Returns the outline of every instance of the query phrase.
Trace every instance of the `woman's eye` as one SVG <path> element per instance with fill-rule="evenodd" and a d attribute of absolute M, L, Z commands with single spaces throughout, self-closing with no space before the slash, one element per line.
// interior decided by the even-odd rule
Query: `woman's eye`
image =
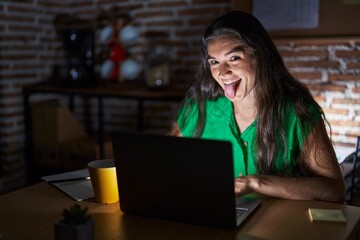
<path fill-rule="evenodd" d="M 214 65 L 217 64 L 217 61 L 215 60 L 210 60 L 208 61 L 210 65 Z"/>
<path fill-rule="evenodd" d="M 232 56 L 230 59 L 230 61 L 235 61 L 241 58 L 238 56 Z"/>

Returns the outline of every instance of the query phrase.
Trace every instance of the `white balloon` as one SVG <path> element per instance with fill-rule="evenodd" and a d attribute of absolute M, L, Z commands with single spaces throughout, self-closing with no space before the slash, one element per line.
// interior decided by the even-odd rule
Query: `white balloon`
<path fill-rule="evenodd" d="M 114 30 L 112 26 L 105 26 L 105 27 L 101 29 L 100 33 L 99 40 L 101 44 L 108 44 L 113 36 L 114 34 Z"/>
<path fill-rule="evenodd" d="M 114 69 L 114 65 L 113 61 L 108 59 L 109 60 L 105 60 L 102 64 L 100 70 L 100 74 L 101 78 L 106 80 L 110 78 L 113 70 Z"/>
<path fill-rule="evenodd" d="M 137 28 L 133 26 L 129 25 L 128 25 L 124 27 L 120 30 L 119 37 L 124 44 L 132 44 L 136 41 L 139 36 L 139 33 Z"/>
<path fill-rule="evenodd" d="M 137 78 L 139 75 L 141 71 L 141 66 L 136 60 L 132 59 L 128 59 L 123 62 L 120 67 L 121 73 L 121 74 L 124 78 L 125 79 L 129 80 L 133 80 Z"/>

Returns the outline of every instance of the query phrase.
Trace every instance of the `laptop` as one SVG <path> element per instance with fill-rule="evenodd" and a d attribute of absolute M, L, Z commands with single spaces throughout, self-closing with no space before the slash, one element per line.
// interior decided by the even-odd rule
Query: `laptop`
<path fill-rule="evenodd" d="M 115 163 L 117 174 L 121 211 L 127 214 L 173 221 L 184 223 L 223 228 L 234 228 L 240 225 L 259 205 L 262 200 L 251 198 L 235 198 L 234 187 L 234 180 L 232 152 L 232 146 L 230 142 L 190 138 L 138 133 L 117 132 L 112 134 Z"/>

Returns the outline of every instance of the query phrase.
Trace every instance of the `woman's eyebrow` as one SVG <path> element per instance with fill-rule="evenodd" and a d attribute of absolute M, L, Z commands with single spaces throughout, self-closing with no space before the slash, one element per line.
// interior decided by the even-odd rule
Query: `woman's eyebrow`
<path fill-rule="evenodd" d="M 243 46 L 239 45 L 240 46 L 237 46 L 230 50 L 229 52 L 225 53 L 225 56 L 229 55 L 233 53 L 238 52 L 244 53 L 245 52 L 245 48 Z M 212 57 L 212 56 L 208 54 L 208 59 L 214 59 L 214 57 Z"/>
<path fill-rule="evenodd" d="M 236 47 L 231 50 L 225 54 L 225 56 L 229 55 L 235 52 L 240 52 L 244 53 L 245 52 L 245 48 L 242 46 L 240 45 Z"/>

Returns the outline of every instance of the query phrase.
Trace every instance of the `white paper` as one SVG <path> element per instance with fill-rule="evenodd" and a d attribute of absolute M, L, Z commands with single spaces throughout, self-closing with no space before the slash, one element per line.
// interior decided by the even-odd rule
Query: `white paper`
<path fill-rule="evenodd" d="M 74 181 L 54 183 L 50 183 L 49 181 L 58 180 L 71 179 L 76 178 L 89 177 L 89 173 L 88 169 L 83 169 L 81 170 L 73 171 L 64 173 L 47 176 L 42 177 L 41 179 L 45 181 L 59 189 L 75 200 L 80 201 L 92 198 L 94 197 L 94 194 L 93 189 L 91 184 L 91 180 L 87 179 Z"/>

